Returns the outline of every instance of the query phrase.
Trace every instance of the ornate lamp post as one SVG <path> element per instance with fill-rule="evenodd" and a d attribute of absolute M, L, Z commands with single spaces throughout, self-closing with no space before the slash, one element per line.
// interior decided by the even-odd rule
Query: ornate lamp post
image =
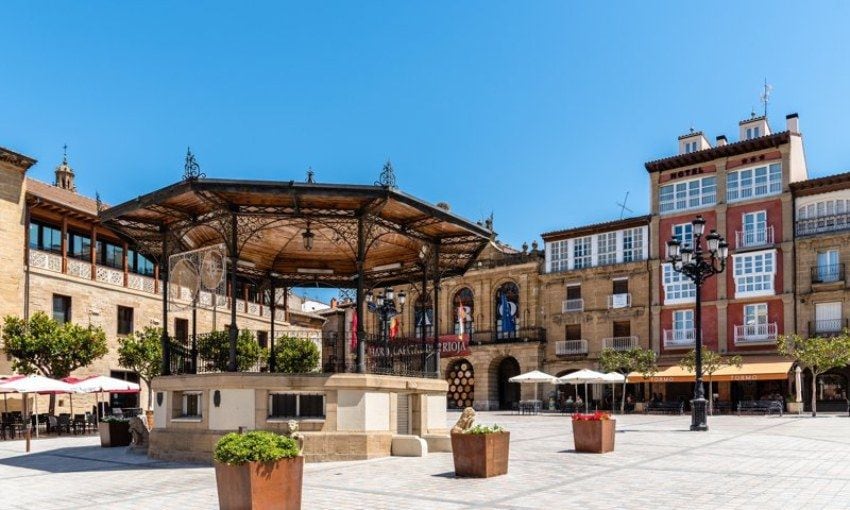
<path fill-rule="evenodd" d="M 378 315 L 380 323 L 380 338 L 383 345 L 388 347 L 389 339 L 389 321 L 395 316 L 402 312 L 406 299 L 406 295 L 404 291 L 399 291 L 397 295 L 392 288 L 388 287 L 376 295 L 371 291 L 366 293 L 367 310 L 372 313 Z M 387 357 L 383 363 L 391 362 Z"/>
<path fill-rule="evenodd" d="M 672 265 L 673 269 L 687 277 L 694 283 L 696 288 L 695 305 L 695 373 L 696 377 L 694 393 L 694 397 L 692 401 L 692 422 L 690 430 L 695 431 L 708 431 L 706 410 L 707 404 L 704 393 L 702 371 L 701 289 L 702 283 L 712 276 L 721 273 L 725 270 L 728 253 L 728 245 L 721 235 L 714 230 L 704 236 L 705 221 L 700 214 L 692 222 L 693 247 L 686 246 L 682 247 L 680 241 L 673 237 L 667 244 L 668 250 L 668 260 Z M 703 235 L 706 241 L 707 252 L 703 250 L 702 243 Z"/>

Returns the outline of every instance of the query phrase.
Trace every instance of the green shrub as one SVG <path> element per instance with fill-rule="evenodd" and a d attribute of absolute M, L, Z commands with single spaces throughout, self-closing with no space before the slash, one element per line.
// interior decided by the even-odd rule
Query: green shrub
<path fill-rule="evenodd" d="M 219 371 L 226 371 L 228 366 L 230 349 L 229 331 L 219 330 L 199 336 L 197 344 L 199 356 L 203 362 L 210 365 L 208 369 Z M 267 357 L 267 351 L 259 346 L 250 330 L 241 329 L 237 337 L 237 370 L 241 372 L 247 371 Z"/>
<path fill-rule="evenodd" d="M 281 373 L 307 373 L 312 372 L 318 367 L 320 355 L 319 349 L 312 340 L 304 338 L 298 338 L 287 336 L 279 337 L 275 342 L 275 371 Z"/>
<path fill-rule="evenodd" d="M 477 434 L 475 435 L 483 434 L 487 434 L 505 432 L 506 430 L 502 427 L 496 424 L 490 426 L 478 424 L 473 427 L 466 432 L 469 434 Z"/>
<path fill-rule="evenodd" d="M 222 437 L 215 446 L 214 457 L 215 461 L 230 465 L 239 465 L 249 462 L 257 461 L 264 462 L 272 462 L 282 459 L 297 457 L 300 453 L 296 441 L 288 437 L 266 431 L 254 431 L 243 434 L 230 433 Z"/>
<path fill-rule="evenodd" d="M 113 416 L 104 416 L 100 421 L 104 423 L 128 423 L 130 419 Z"/>

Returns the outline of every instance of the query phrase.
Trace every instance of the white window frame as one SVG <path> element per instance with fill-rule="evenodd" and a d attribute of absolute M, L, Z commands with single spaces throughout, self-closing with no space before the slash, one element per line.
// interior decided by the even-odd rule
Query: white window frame
<path fill-rule="evenodd" d="M 775 249 L 733 255 L 732 267 L 735 284 L 735 298 L 775 295 L 776 253 Z"/>
<path fill-rule="evenodd" d="M 682 310 L 674 310 L 672 317 L 672 329 L 675 331 L 688 331 L 694 329 L 694 309 L 684 309 Z"/>
<path fill-rule="evenodd" d="M 623 258 L 623 262 L 630 262 L 644 260 L 644 240 L 645 236 L 643 227 L 637 227 L 635 228 L 623 230 L 623 244 L 622 248 Z"/>
<path fill-rule="evenodd" d="M 684 223 L 671 225 L 671 237 L 676 239 L 680 242 L 680 246 L 683 248 L 687 246 L 693 249 L 693 224 L 689 222 Z"/>
<path fill-rule="evenodd" d="M 696 287 L 690 279 L 674 269 L 672 264 L 664 263 L 662 266 L 662 281 L 664 288 L 664 304 L 672 304 L 691 303 L 695 301 L 696 295 Z"/>
<path fill-rule="evenodd" d="M 715 205 L 717 201 L 717 180 L 716 175 L 708 175 L 700 178 L 678 181 L 661 186 L 659 190 L 659 214 L 665 214 L 680 211 L 709 207 Z"/>
<path fill-rule="evenodd" d="M 744 305 L 743 314 L 743 325 L 748 326 L 754 326 L 768 324 L 768 307 L 767 303 L 753 303 Z"/>
<path fill-rule="evenodd" d="M 574 239 L 572 254 L 573 269 L 581 269 L 591 267 L 593 266 L 593 236 L 586 236 Z"/>
<path fill-rule="evenodd" d="M 783 182 L 782 169 L 781 163 L 768 163 L 727 172 L 727 193 L 726 198 L 728 203 L 743 201 L 763 197 L 777 195 L 782 193 Z"/>
<path fill-rule="evenodd" d="M 202 418 L 203 414 L 203 391 L 183 391 L 181 397 L 181 414 L 180 418 Z M 194 415 L 188 415 L 188 397 L 191 396 L 197 397 L 198 401 L 197 402 L 198 414 Z"/>
<path fill-rule="evenodd" d="M 617 231 L 607 232 L 596 235 L 597 255 L 597 266 L 616 264 L 617 260 Z"/>
<path fill-rule="evenodd" d="M 327 398 L 324 392 L 283 391 L 270 391 L 268 394 L 267 406 L 267 420 L 271 421 L 278 420 L 287 420 L 295 418 L 301 419 L 302 418 L 300 410 L 302 396 L 322 396 L 322 408 L 323 412 L 322 416 L 307 416 L 302 419 L 324 419 L 327 414 Z M 276 395 L 292 395 L 296 396 L 296 412 L 295 416 L 275 416 L 271 414 L 273 409 L 273 397 Z"/>
<path fill-rule="evenodd" d="M 548 243 L 549 249 L 549 264 L 550 272 L 561 272 L 569 269 L 569 261 L 570 257 L 569 248 L 569 240 L 559 240 Z"/>

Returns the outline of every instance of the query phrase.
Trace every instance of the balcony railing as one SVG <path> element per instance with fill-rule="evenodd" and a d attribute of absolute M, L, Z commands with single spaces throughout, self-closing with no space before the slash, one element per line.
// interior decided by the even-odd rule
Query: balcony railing
<path fill-rule="evenodd" d="M 799 236 L 816 234 L 828 232 L 845 230 L 850 229 L 850 213 L 844 213 L 835 215 L 823 216 L 814 218 L 798 219 L 796 223 L 796 234 Z"/>
<path fill-rule="evenodd" d="M 638 347 L 638 336 L 623 336 L 621 337 L 615 337 L 603 338 L 603 347 L 607 349 L 612 349 L 616 351 L 626 351 L 634 349 Z"/>
<path fill-rule="evenodd" d="M 509 332 L 503 331 L 491 331 L 493 330 L 481 331 L 477 330 L 471 334 L 471 339 L 473 344 L 493 343 L 511 343 L 536 341 L 546 342 L 546 330 L 543 328 L 519 328 L 514 331 Z M 453 330 L 446 334 L 455 334 Z"/>
<path fill-rule="evenodd" d="M 766 228 L 755 230 L 736 231 L 736 248 L 747 248 L 771 245 L 774 243 L 774 233 L 773 226 L 767 226 Z"/>
<path fill-rule="evenodd" d="M 691 328 L 692 329 L 672 329 L 664 330 L 663 340 L 665 349 L 689 348 L 695 346 L 695 329 Z"/>
<path fill-rule="evenodd" d="M 578 312 L 583 311 L 584 305 L 583 299 L 580 298 L 576 299 L 568 299 L 562 302 L 562 313 L 573 312 Z"/>
<path fill-rule="evenodd" d="M 734 341 L 735 345 L 762 345 L 775 344 L 777 339 L 777 323 L 766 323 L 764 324 L 736 325 L 734 331 Z"/>
<path fill-rule="evenodd" d="M 845 277 L 845 268 L 843 263 L 838 264 L 820 265 L 811 268 L 811 280 L 812 284 L 831 283 L 844 281 Z"/>
<path fill-rule="evenodd" d="M 848 327 L 848 323 L 847 319 L 829 319 L 825 320 L 815 320 L 809 322 L 809 335 L 826 336 L 834 336 L 839 334 Z"/>
<path fill-rule="evenodd" d="M 608 295 L 608 308 L 610 309 L 627 308 L 631 306 L 631 293 L 620 293 L 618 294 L 612 294 Z"/>
<path fill-rule="evenodd" d="M 555 352 L 557 356 L 567 356 L 586 355 L 588 352 L 588 342 L 584 339 L 580 339 L 578 340 L 569 340 L 557 341 L 555 347 Z"/>

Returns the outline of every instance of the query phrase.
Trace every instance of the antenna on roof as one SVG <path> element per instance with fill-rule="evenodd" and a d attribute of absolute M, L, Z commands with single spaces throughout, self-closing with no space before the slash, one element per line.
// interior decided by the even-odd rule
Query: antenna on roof
<path fill-rule="evenodd" d="M 768 106 L 770 93 L 772 92 L 773 87 L 767 83 L 766 77 L 763 86 L 763 91 L 761 95 L 760 94 L 760 99 L 763 104 L 763 108 L 764 116 L 767 117 L 767 108 Z"/>
<path fill-rule="evenodd" d="M 621 207 L 620 219 L 622 220 L 624 216 L 624 211 L 628 211 L 631 213 L 635 212 L 626 206 L 626 205 L 628 197 L 630 192 L 628 190 L 622 203 L 616 201 L 616 205 Z"/>

